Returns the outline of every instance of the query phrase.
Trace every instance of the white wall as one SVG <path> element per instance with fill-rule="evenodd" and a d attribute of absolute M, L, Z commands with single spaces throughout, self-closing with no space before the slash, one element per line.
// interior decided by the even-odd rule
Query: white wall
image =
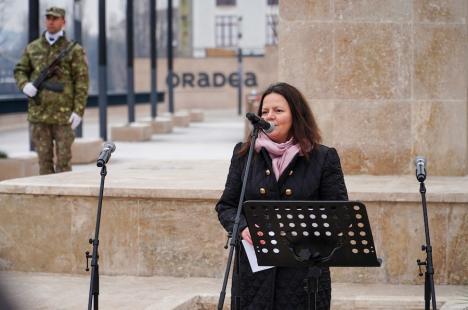
<path fill-rule="evenodd" d="M 259 49 L 263 50 L 265 45 L 266 37 L 266 0 L 262 1 L 242 0 L 238 0 L 239 14 L 243 17 L 241 29 L 243 35 L 240 46 L 244 49 Z"/>
<path fill-rule="evenodd" d="M 220 15 L 235 15 L 242 16 L 241 30 L 243 35 L 239 46 L 243 48 L 245 54 L 253 53 L 256 54 L 263 54 L 266 38 L 266 14 L 277 13 L 277 8 L 272 8 L 267 6 L 266 0 L 237 0 L 236 6 L 222 6 L 216 7 L 216 0 L 209 0 L 199 1 L 193 0 L 193 44 L 195 57 L 205 57 L 204 48 L 215 48 L 215 16 Z"/>
<path fill-rule="evenodd" d="M 197 53 L 198 51 L 207 47 L 215 47 L 214 27 L 215 19 L 215 1 L 213 0 L 211 1 L 193 1 L 193 48 L 195 56 L 199 56 Z M 204 56 L 203 52 L 200 56 Z"/>

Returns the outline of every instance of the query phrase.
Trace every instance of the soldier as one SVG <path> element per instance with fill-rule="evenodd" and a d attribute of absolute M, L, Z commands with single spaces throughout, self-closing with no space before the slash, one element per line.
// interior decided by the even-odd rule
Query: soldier
<path fill-rule="evenodd" d="M 38 154 L 40 170 L 40 175 L 71 170 L 71 146 L 74 140 L 74 130 L 81 122 L 87 100 L 89 79 L 87 62 L 85 53 L 82 47 L 76 44 L 72 47 L 72 43 L 66 38 L 64 30 L 65 22 L 65 10 L 57 7 L 51 7 L 46 10 L 46 30 L 39 38 L 27 45 L 26 49 L 14 69 L 14 73 L 18 88 L 29 97 L 28 108 L 28 120 L 31 124 L 32 140 Z M 45 86 L 36 88 L 33 83 L 38 77 L 43 69 L 47 67 L 55 57 L 68 47 L 70 48 L 57 65 L 44 84 L 59 85 L 59 89 Z M 54 143 L 55 141 L 56 165 L 54 169 L 53 152 Z"/>

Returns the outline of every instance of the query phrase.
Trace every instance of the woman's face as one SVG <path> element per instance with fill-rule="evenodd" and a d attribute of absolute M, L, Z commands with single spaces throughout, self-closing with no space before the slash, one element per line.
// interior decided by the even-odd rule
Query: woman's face
<path fill-rule="evenodd" d="M 268 135 L 274 142 L 279 143 L 283 143 L 287 141 L 291 136 L 292 120 L 292 116 L 290 108 L 288 103 L 285 98 L 281 95 L 276 93 L 271 93 L 264 97 L 261 113 L 261 117 L 269 122 L 273 123 L 275 125 L 275 129 L 270 133 Z"/>

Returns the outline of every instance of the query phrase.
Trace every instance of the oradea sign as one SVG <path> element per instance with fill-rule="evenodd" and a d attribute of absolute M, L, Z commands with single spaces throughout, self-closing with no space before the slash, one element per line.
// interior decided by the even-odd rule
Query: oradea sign
<path fill-rule="evenodd" d="M 192 88 L 209 88 L 213 87 L 215 88 L 219 88 L 227 86 L 234 87 L 239 87 L 239 76 L 237 72 L 233 72 L 229 74 L 221 72 L 215 72 L 211 73 L 201 72 L 196 73 L 186 72 L 172 74 L 173 87 Z M 245 72 L 243 78 L 244 86 L 249 87 L 257 87 L 257 78 L 255 73 L 251 72 Z"/>

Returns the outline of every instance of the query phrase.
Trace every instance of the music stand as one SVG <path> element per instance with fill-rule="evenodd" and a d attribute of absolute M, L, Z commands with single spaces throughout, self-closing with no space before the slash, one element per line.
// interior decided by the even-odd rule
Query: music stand
<path fill-rule="evenodd" d="M 259 266 L 308 267 L 309 271 L 304 287 L 308 296 L 309 310 L 313 303 L 315 310 L 316 295 L 318 291 L 318 279 L 320 275 L 320 267 L 380 267 L 382 260 L 377 258 L 374 243 L 365 205 L 358 201 L 279 201 L 253 200 L 244 202 L 243 207 Z M 314 303 L 310 301 L 314 292 Z"/>

